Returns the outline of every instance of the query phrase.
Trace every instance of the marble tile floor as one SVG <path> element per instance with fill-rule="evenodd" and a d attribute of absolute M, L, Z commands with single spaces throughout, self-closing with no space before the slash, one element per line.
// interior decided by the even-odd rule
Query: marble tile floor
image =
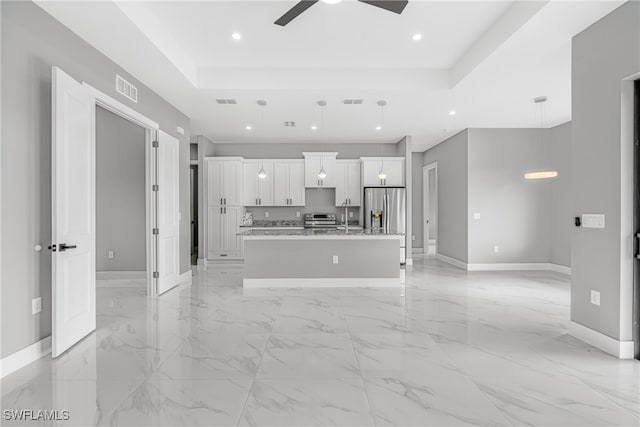
<path fill-rule="evenodd" d="M 198 273 L 192 286 L 177 288 L 158 298 L 147 298 L 142 288 L 101 288 L 98 292 L 98 330 L 58 359 L 44 358 L 1 380 L 1 410 L 30 409 L 69 409 L 71 420 L 62 423 L 0 421 L 1 425 L 150 426 L 368 426 L 640 426 L 640 362 L 618 360 L 566 335 L 569 312 L 569 280 L 553 272 L 486 272 L 468 273 L 426 257 L 416 259 L 402 289 L 269 289 L 246 291 L 241 288 L 242 265 L 220 265 Z"/>

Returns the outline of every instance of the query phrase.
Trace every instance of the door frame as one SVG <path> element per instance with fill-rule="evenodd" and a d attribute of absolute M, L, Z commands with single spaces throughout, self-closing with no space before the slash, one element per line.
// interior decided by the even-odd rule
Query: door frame
<path fill-rule="evenodd" d="M 436 202 L 435 218 L 429 218 L 429 221 L 434 221 L 437 230 L 438 224 L 438 163 L 434 162 L 427 165 L 423 166 L 423 175 L 422 179 L 423 185 L 423 212 L 422 216 L 423 234 L 423 251 L 426 256 L 428 254 L 429 242 L 429 226 L 424 221 L 428 215 L 429 209 L 429 172 L 434 169 L 435 193 L 434 195 Z M 438 239 L 436 234 L 435 245 L 436 256 L 438 252 Z"/>
<path fill-rule="evenodd" d="M 146 219 L 145 223 L 146 268 L 146 283 L 147 295 L 152 296 L 157 295 L 157 284 L 152 272 L 156 271 L 157 253 L 155 238 L 153 231 L 157 218 L 157 210 L 156 201 L 153 192 L 152 187 L 156 179 L 156 162 L 153 147 L 153 141 L 157 141 L 157 134 L 159 130 L 159 124 L 110 96 L 104 93 L 83 81 L 83 86 L 87 87 L 93 94 L 96 101 L 96 105 L 105 109 L 141 127 L 145 130 L 145 205 Z"/>

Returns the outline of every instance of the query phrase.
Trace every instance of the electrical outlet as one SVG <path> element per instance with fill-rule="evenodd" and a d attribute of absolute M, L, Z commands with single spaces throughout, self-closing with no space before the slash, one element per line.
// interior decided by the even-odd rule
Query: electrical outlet
<path fill-rule="evenodd" d="M 494 253 L 499 253 L 499 246 L 495 245 L 494 248 Z"/>
<path fill-rule="evenodd" d="M 108 259 L 114 259 L 114 252 L 113 250 L 109 250 L 108 253 Z"/>
<path fill-rule="evenodd" d="M 301 214 L 298 210 L 296 213 L 296 217 L 299 218 L 300 218 Z"/>
<path fill-rule="evenodd" d="M 600 293 L 599 291 L 591 290 L 591 304 L 598 306 L 600 306 Z"/>
<path fill-rule="evenodd" d="M 267 218 L 269 218 L 269 212 L 267 211 L 264 212 L 264 217 Z"/>
<path fill-rule="evenodd" d="M 349 212 L 349 218 L 353 218 L 353 212 Z"/>
<path fill-rule="evenodd" d="M 415 241 L 416 240 L 416 236 L 414 235 L 412 235 L 412 241 Z"/>
<path fill-rule="evenodd" d="M 333 256 L 333 264 L 338 264 L 339 262 L 339 257 L 337 256 Z"/>
<path fill-rule="evenodd" d="M 474 218 L 474 220 L 480 220 L 481 218 L 481 214 L 477 212 L 473 214 Z"/>
<path fill-rule="evenodd" d="M 42 301 L 41 297 L 37 297 L 37 298 L 32 299 L 32 314 L 34 314 L 34 315 L 41 312 L 42 308 Z"/>

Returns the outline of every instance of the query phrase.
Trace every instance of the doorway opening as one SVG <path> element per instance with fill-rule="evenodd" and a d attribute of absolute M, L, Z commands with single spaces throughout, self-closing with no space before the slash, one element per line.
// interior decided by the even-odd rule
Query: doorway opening
<path fill-rule="evenodd" d="M 145 132 L 145 128 L 97 105 L 96 110 L 96 286 L 101 287 L 145 287 L 147 282 L 146 213 Z"/>
<path fill-rule="evenodd" d="M 640 360 L 640 260 L 637 255 L 640 255 L 640 79 L 634 81 L 633 116 L 634 133 L 633 137 L 634 145 L 634 199 L 633 203 L 634 207 L 633 221 L 633 225 L 636 235 L 634 252 L 636 255 L 634 258 L 634 275 L 633 298 L 633 321 L 632 330 L 634 346 L 634 358 Z"/>
<path fill-rule="evenodd" d="M 438 171 L 436 162 L 423 167 L 423 241 L 424 253 L 428 256 L 436 257 L 437 253 L 438 229 Z"/>
<path fill-rule="evenodd" d="M 198 248 L 199 244 L 198 239 L 198 165 L 191 164 L 190 167 L 190 223 L 191 245 L 191 265 L 197 265 L 198 255 Z"/>

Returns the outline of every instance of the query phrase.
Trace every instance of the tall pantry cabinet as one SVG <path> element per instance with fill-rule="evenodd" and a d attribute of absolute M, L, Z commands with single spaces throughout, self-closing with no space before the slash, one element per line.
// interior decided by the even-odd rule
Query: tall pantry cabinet
<path fill-rule="evenodd" d="M 206 158 L 207 212 L 206 232 L 207 240 L 207 259 L 242 258 L 242 246 L 241 237 L 237 235 L 239 232 L 243 214 L 243 196 L 242 192 L 243 170 L 243 163 L 242 158 L 226 157 L 217 157 L 213 158 Z"/>

